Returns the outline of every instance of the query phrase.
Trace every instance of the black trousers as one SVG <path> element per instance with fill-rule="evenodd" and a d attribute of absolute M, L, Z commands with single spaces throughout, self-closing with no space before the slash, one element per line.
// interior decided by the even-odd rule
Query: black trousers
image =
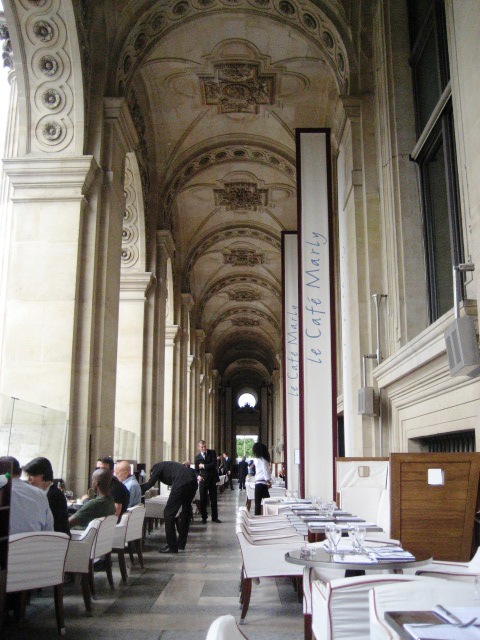
<path fill-rule="evenodd" d="M 255 485 L 255 515 L 262 515 L 261 503 L 263 498 L 269 498 L 270 496 L 267 484 L 257 483 Z"/>
<path fill-rule="evenodd" d="M 191 483 L 177 487 L 172 486 L 170 493 L 164 512 L 165 529 L 167 544 L 172 550 L 177 550 L 185 547 L 187 539 L 190 523 L 191 505 L 196 493 L 197 487 L 197 481 L 193 479 Z M 175 524 L 176 516 L 181 506 L 181 511 L 178 528 L 179 532 L 178 543 Z"/>
<path fill-rule="evenodd" d="M 217 494 L 217 487 L 215 479 L 205 479 L 199 482 L 200 502 L 200 506 L 202 519 L 208 519 L 207 504 L 207 497 L 210 501 L 212 520 L 218 519 Z"/>

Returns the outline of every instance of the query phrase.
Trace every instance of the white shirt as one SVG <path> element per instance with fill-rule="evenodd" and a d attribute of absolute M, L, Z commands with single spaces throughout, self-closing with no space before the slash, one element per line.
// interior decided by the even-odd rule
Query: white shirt
<path fill-rule="evenodd" d="M 254 462 L 256 474 L 255 475 L 255 483 L 260 482 L 265 484 L 271 480 L 270 464 L 266 460 L 262 458 L 255 458 Z"/>
<path fill-rule="evenodd" d="M 10 522 L 9 535 L 34 531 L 53 531 L 54 521 L 49 505 L 46 493 L 40 489 L 29 484 L 23 481 L 19 478 L 12 478 L 12 486 L 10 512 Z"/>

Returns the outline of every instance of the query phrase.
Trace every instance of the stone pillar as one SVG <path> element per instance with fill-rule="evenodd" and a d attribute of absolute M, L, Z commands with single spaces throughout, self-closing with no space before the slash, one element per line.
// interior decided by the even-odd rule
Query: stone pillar
<path fill-rule="evenodd" d="M 136 438 L 135 450 L 118 452 L 121 457 L 135 458 L 139 461 L 140 451 L 139 447 L 142 437 L 142 423 L 144 403 L 143 398 L 144 366 L 144 346 L 146 306 L 146 295 L 153 282 L 152 273 L 128 273 L 121 275 L 117 367 L 117 379 L 115 417 L 115 428 L 117 437 L 119 428 L 135 434 Z"/>
<path fill-rule="evenodd" d="M 260 388 L 260 419 L 259 436 L 259 440 L 268 447 L 269 446 L 268 437 L 268 423 L 269 409 L 268 390 L 268 386 L 265 385 Z"/>
<path fill-rule="evenodd" d="M 282 408 L 281 376 L 280 371 L 276 369 L 272 373 L 272 403 L 273 407 L 272 414 L 273 421 L 272 444 L 274 446 L 275 460 L 277 462 L 281 461 L 280 450 L 280 444 L 283 443 L 283 431 Z"/>
<path fill-rule="evenodd" d="M 224 437 L 226 443 L 233 441 L 233 395 L 231 386 L 226 386 L 224 394 L 224 408 L 225 424 Z"/>
<path fill-rule="evenodd" d="M 196 367 L 197 365 L 195 356 L 189 353 L 187 360 L 188 384 L 188 394 L 187 399 L 188 405 L 188 438 L 187 447 L 190 454 L 192 456 L 196 455 L 197 451 L 196 445 L 198 440 L 195 427 L 196 381 Z"/>
<path fill-rule="evenodd" d="M 174 353 L 178 329 L 178 325 L 167 324 L 165 331 L 165 347 L 164 370 L 164 440 L 168 449 L 164 453 L 167 459 L 178 460 L 174 454 L 174 426 L 173 422 L 174 410 L 174 394 L 175 372 L 175 364 Z"/>
<path fill-rule="evenodd" d="M 193 419 L 194 423 L 195 441 L 202 438 L 207 440 L 205 417 L 205 396 L 203 390 L 202 383 L 204 378 L 205 364 L 205 360 L 204 356 L 205 350 L 205 332 L 198 328 L 195 332 L 195 354 L 196 358 L 195 377 L 195 398 L 194 415 Z M 207 447 L 211 447 L 212 443 L 207 441 Z"/>
<path fill-rule="evenodd" d="M 178 380 L 178 399 L 176 405 L 177 410 L 175 414 L 175 431 L 178 444 L 178 459 L 191 459 L 195 451 L 190 445 L 189 428 L 189 377 L 190 365 L 188 361 L 189 353 L 189 334 L 190 328 L 189 317 L 190 311 L 193 305 L 193 297 L 189 294 L 181 294 L 180 323 L 180 330 L 177 342 L 178 363 L 177 368 L 178 372 L 177 376 Z"/>

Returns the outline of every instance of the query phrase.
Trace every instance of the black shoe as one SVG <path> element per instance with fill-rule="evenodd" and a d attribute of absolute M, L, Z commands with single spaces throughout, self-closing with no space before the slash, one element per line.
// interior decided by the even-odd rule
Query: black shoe
<path fill-rule="evenodd" d="M 185 551 L 185 546 L 183 546 L 179 545 L 178 547 L 178 551 Z"/>
<path fill-rule="evenodd" d="M 212 522 L 219 523 L 223 522 L 217 518 L 214 519 L 212 519 Z"/>
<path fill-rule="evenodd" d="M 173 549 L 168 546 L 163 547 L 165 548 L 159 550 L 159 553 L 165 554 L 170 553 L 178 553 L 178 551 L 177 549 Z"/>
<path fill-rule="evenodd" d="M 205 524 L 207 523 L 207 519 L 206 518 L 202 518 L 202 523 Z"/>

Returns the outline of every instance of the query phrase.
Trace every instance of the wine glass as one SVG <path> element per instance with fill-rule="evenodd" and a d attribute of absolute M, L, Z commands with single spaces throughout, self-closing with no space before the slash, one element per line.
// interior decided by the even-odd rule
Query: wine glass
<path fill-rule="evenodd" d="M 291 499 L 292 497 L 292 490 L 288 489 L 286 491 L 286 497 L 287 499 Z"/>
<path fill-rule="evenodd" d="M 359 526 L 353 523 L 347 523 L 347 530 L 349 538 L 350 541 L 353 549 L 357 548 L 356 547 L 355 532 L 358 527 Z"/>
<path fill-rule="evenodd" d="M 296 489 L 294 491 L 293 489 L 292 496 L 293 494 L 293 498 L 296 502 L 298 499 L 298 492 Z"/>
<path fill-rule="evenodd" d="M 358 549 L 361 553 L 363 550 L 363 545 L 366 535 L 366 528 L 364 527 L 358 526 L 355 530 L 354 537 L 357 547 L 358 545 Z"/>
<path fill-rule="evenodd" d="M 337 553 L 337 547 L 342 535 L 342 531 L 340 527 L 334 523 L 326 524 L 325 530 L 325 534 L 329 543 L 329 548 L 333 549 L 333 553 Z"/>
<path fill-rule="evenodd" d="M 326 507 L 326 512 L 327 516 L 331 518 L 332 517 L 335 510 L 336 505 L 335 502 L 331 501 L 328 501 Z"/>

